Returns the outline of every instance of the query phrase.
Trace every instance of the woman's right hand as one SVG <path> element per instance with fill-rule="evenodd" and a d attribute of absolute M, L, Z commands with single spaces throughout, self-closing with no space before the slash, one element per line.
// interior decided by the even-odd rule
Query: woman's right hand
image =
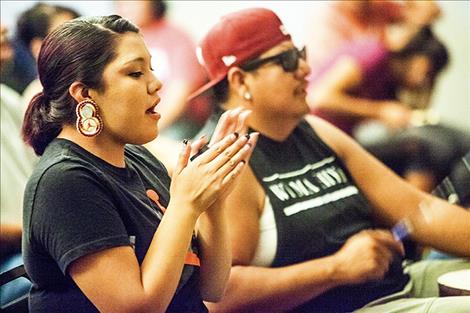
<path fill-rule="evenodd" d="M 231 132 L 216 141 L 212 140 L 210 148 L 193 161 L 189 163 L 189 156 L 194 149 L 194 145 L 185 144 L 179 156 L 178 162 L 172 177 L 172 181 L 170 189 L 171 199 L 172 202 L 177 202 L 177 207 L 187 208 L 199 215 L 212 205 L 217 199 L 226 194 L 241 171 L 246 164 L 256 143 L 258 133 L 248 136 L 235 132 Z M 232 130 L 238 130 L 242 131 L 246 129 L 245 121 L 248 115 L 246 112 L 239 110 L 228 111 L 225 117 L 228 117 L 230 127 L 225 128 Z M 219 134 L 224 132 L 218 131 Z"/>

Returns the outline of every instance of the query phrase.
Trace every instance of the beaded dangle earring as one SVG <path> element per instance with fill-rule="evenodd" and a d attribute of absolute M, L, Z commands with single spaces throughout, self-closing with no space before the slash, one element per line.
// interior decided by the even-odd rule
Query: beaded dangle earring
<path fill-rule="evenodd" d="M 76 126 L 77 130 L 83 135 L 89 137 L 97 136 L 101 132 L 103 128 L 103 123 L 101 118 L 98 113 L 98 107 L 96 103 L 91 99 L 86 99 L 77 104 L 76 109 L 76 113 L 77 117 Z"/>

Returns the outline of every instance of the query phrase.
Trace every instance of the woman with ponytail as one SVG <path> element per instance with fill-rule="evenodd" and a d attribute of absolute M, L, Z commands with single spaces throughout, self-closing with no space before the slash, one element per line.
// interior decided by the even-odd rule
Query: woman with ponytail
<path fill-rule="evenodd" d="M 41 157 L 26 187 L 24 205 L 23 255 L 26 269 L 33 283 L 30 295 L 30 312 L 208 312 L 202 301 L 218 301 L 223 295 L 230 268 L 231 257 L 224 213 L 224 202 L 250 156 L 258 134 L 243 136 L 249 111 L 237 110 L 229 111 L 221 118 L 215 135 L 204 152 L 190 158 L 208 142 L 204 137 L 191 143 L 183 142 L 171 181 L 164 166 L 141 145 L 157 137 L 160 114 L 155 110 L 160 100 L 158 93 L 162 86 L 152 72 L 149 53 L 137 28 L 124 18 L 115 15 L 71 20 L 45 37 L 38 59 L 38 71 L 43 90 L 32 99 L 26 113 L 23 128 L 24 139 Z"/>

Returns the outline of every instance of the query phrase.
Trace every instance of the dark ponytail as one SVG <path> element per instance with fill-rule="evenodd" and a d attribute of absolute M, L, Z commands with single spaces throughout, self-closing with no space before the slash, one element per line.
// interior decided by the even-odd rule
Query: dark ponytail
<path fill-rule="evenodd" d="M 74 111 L 72 107 L 61 107 L 57 105 L 58 103 L 49 101 L 44 93 L 40 92 L 34 96 L 30 102 L 25 114 L 22 128 L 23 140 L 32 147 L 37 155 L 42 155 L 48 144 L 59 134 L 62 129 L 62 125 L 66 123 L 73 123 L 73 118 Z"/>
<path fill-rule="evenodd" d="M 73 125 L 76 119 L 75 112 L 76 102 L 69 93 L 69 88 L 71 84 L 77 81 L 82 83 L 89 88 L 104 91 L 102 77 L 105 66 L 115 58 L 115 52 L 116 40 L 120 34 L 127 32 L 139 32 L 138 28 L 128 21 L 116 15 L 75 19 L 65 23 L 49 34 L 43 42 L 38 59 L 38 68 L 39 78 L 43 87 L 43 92 L 37 94 L 31 101 L 26 112 L 22 128 L 23 138 L 26 143 L 32 146 L 36 154 L 42 155 L 47 146 L 61 131 L 64 125 Z"/>

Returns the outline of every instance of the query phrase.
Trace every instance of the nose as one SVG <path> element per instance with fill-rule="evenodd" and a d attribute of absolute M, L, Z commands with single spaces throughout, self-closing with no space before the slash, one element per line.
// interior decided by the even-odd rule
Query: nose
<path fill-rule="evenodd" d="M 162 88 L 162 84 L 158 78 L 153 74 L 152 73 L 152 78 L 153 78 L 149 84 L 148 85 L 148 92 L 149 94 L 153 94 L 160 90 Z"/>
<path fill-rule="evenodd" d="M 309 75 L 311 71 L 310 67 L 307 62 L 306 59 L 300 58 L 299 59 L 299 64 L 296 73 L 299 77 L 299 78 L 303 78 L 302 79 Z"/>

